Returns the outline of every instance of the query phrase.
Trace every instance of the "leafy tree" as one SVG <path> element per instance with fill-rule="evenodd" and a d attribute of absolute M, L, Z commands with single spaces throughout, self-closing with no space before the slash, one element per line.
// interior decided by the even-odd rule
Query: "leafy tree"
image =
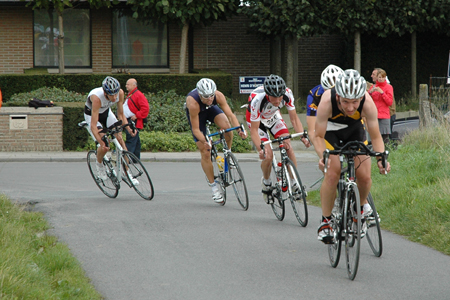
<path fill-rule="evenodd" d="M 214 21 L 221 20 L 226 20 L 226 18 L 236 13 L 240 3 L 240 0 L 176 0 L 128 0 L 127 4 L 132 6 L 133 14 L 134 18 L 143 20 L 166 23 L 173 22 L 177 23 L 182 29 L 182 35 L 180 51 L 180 62 L 179 73 L 185 73 L 185 68 L 188 30 L 191 25 L 202 24 L 205 26 L 211 25 Z"/>
<path fill-rule="evenodd" d="M 259 1 L 248 1 L 246 5 L 241 7 L 238 12 L 245 14 L 250 20 L 249 30 L 270 39 L 275 43 L 280 43 L 286 39 L 287 69 L 286 80 L 288 85 L 294 89 L 294 94 L 297 94 L 297 87 L 296 80 L 298 73 L 296 59 L 298 55 L 297 52 L 298 39 L 302 37 L 311 36 L 323 33 L 329 25 L 328 21 L 320 16 L 322 1 L 306 0 L 299 1 L 295 0 L 263 0 Z M 276 57 L 280 57 L 282 53 L 277 53 Z"/>

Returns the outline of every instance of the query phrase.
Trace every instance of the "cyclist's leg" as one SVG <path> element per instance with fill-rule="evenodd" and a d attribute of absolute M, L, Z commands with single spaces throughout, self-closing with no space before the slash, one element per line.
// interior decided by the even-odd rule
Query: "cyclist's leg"
<path fill-rule="evenodd" d="M 100 114 L 99 115 L 99 119 L 97 123 L 97 127 L 98 131 L 102 130 L 103 129 L 103 125 L 106 124 L 106 116 L 108 116 L 104 113 Z M 105 155 L 107 151 L 104 150 L 100 147 L 96 149 L 97 161 L 100 165 L 102 163 L 104 155 Z M 91 128 L 91 115 L 87 115 L 86 113 L 84 114 L 85 120 L 88 124 L 88 129 L 94 139 L 95 140 L 94 136 L 92 135 Z M 103 133 L 99 133 L 99 134 L 102 138 L 104 134 Z"/>
<path fill-rule="evenodd" d="M 367 203 L 367 198 L 372 184 L 371 173 L 371 159 L 367 156 L 359 156 L 355 158 L 356 172 L 356 179 L 360 196 L 361 201 L 360 205 L 362 206 Z M 361 162 L 358 167 L 358 161 Z"/>
<path fill-rule="evenodd" d="M 322 219 L 318 229 L 318 239 L 326 243 L 334 243 L 333 234 L 333 230 L 330 223 L 332 210 L 334 206 L 334 202 L 336 197 L 336 187 L 340 178 L 341 168 L 339 156 L 333 155 L 329 155 L 329 167 L 327 171 L 328 172 L 324 174 L 324 178 L 321 186 L 320 193 L 322 213 Z M 325 137 L 326 147 L 331 150 L 335 149 L 331 145 L 338 143 L 339 139 L 335 132 L 327 132 Z"/>
<path fill-rule="evenodd" d="M 209 113 L 214 115 L 214 122 L 219 129 L 227 129 L 231 128 L 231 126 L 229 120 L 225 114 L 221 109 L 216 106 L 215 106 L 211 108 L 214 109 Z M 233 132 L 231 131 L 226 133 L 225 134 L 225 138 L 227 145 L 227 146 L 230 150 L 232 146 L 233 135 Z"/>
<path fill-rule="evenodd" d="M 289 135 L 289 131 L 283 119 L 280 117 L 274 124 L 271 128 L 270 130 L 274 137 L 277 138 L 287 136 Z M 295 154 L 291 144 L 290 139 L 288 139 L 283 141 L 285 148 L 287 152 L 288 156 L 294 165 L 296 167 L 297 167 L 297 163 Z"/>

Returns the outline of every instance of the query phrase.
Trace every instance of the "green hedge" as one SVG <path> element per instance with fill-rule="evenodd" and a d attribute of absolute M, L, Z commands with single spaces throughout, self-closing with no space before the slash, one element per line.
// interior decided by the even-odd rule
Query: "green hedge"
<path fill-rule="evenodd" d="M 199 79 L 206 77 L 213 79 L 220 88 L 220 91 L 224 93 L 227 97 L 232 97 L 232 75 L 217 71 L 209 72 L 187 74 L 65 74 L 61 75 L 57 74 L 41 74 L 37 75 L 17 74 L 4 74 L 0 75 L 0 87 L 2 91 L 3 100 L 6 104 L 13 94 L 29 92 L 44 87 L 54 87 L 83 94 L 87 94 L 94 88 L 99 87 L 106 76 L 112 76 L 119 80 L 124 91 L 126 82 L 129 78 L 135 78 L 141 91 L 145 93 L 156 93 L 160 91 L 166 91 L 173 90 L 180 95 L 186 95 L 194 88 Z"/>

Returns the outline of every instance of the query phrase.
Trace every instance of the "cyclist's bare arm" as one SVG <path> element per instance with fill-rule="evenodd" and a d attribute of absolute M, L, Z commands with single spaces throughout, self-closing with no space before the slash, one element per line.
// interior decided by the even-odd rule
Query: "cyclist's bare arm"
<path fill-rule="evenodd" d="M 296 133 L 299 133 L 304 131 L 303 126 L 295 110 L 288 110 L 288 112 L 291 122 Z M 308 140 L 304 138 L 302 138 L 302 142 L 304 143 L 306 147 L 310 147 L 310 144 Z"/>
<path fill-rule="evenodd" d="M 326 90 L 322 96 L 321 101 L 318 107 L 316 116 L 315 129 L 315 140 L 316 144 L 314 146 L 318 155 L 321 161 L 323 157 L 323 153 L 326 149 L 324 136 L 325 137 L 327 127 L 328 119 L 332 115 L 331 94 L 330 90 Z"/>
<path fill-rule="evenodd" d="M 220 107 L 227 117 L 230 122 L 232 127 L 236 127 L 240 126 L 240 124 L 236 116 L 232 111 L 228 104 L 226 99 L 222 92 L 216 91 L 216 100 Z M 239 129 L 238 131 L 239 135 L 243 138 L 245 138 L 248 136 L 243 131 Z M 224 129 L 228 129 L 226 128 L 221 128 Z"/>

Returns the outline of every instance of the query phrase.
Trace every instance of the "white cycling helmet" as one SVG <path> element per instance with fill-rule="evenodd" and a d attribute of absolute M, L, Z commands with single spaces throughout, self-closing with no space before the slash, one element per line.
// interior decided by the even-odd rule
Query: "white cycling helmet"
<path fill-rule="evenodd" d="M 344 98 L 349 99 L 356 99 L 361 98 L 365 94 L 366 88 L 366 80 L 361 76 L 357 70 L 351 69 L 347 69 L 338 78 L 335 86 L 337 95 Z"/>
<path fill-rule="evenodd" d="M 107 95 L 116 95 L 120 90 L 120 84 L 117 79 L 116 79 L 112 77 L 108 76 L 103 80 L 102 85 L 102 87 L 104 91 Z"/>
<path fill-rule="evenodd" d="M 335 65 L 331 64 L 330 65 L 326 67 L 323 71 L 321 75 L 321 84 L 324 90 L 326 90 L 330 89 L 335 86 L 336 81 L 339 76 L 339 75 L 344 74 L 344 71 L 339 67 Z"/>
<path fill-rule="evenodd" d="M 199 80 L 196 86 L 197 89 L 200 96 L 201 96 L 204 98 L 208 98 L 212 96 L 214 96 L 216 89 L 217 91 L 216 85 L 214 81 L 208 78 L 201 78 L 203 79 Z"/>

